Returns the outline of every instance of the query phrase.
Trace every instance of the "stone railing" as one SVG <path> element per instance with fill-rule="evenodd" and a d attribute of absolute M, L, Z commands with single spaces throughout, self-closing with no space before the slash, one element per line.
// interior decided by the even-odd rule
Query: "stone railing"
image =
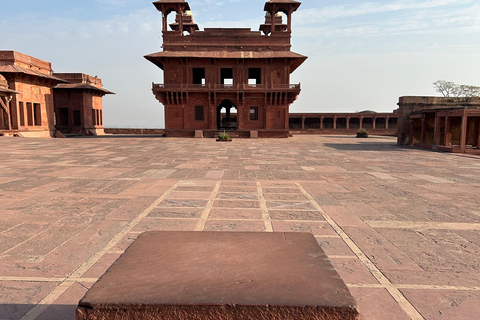
<path fill-rule="evenodd" d="M 300 90 L 300 84 L 209 84 L 157 84 L 153 83 L 152 85 L 154 91 L 198 91 L 196 90 L 202 91 L 206 90 L 215 91 L 282 91 L 296 91 Z"/>

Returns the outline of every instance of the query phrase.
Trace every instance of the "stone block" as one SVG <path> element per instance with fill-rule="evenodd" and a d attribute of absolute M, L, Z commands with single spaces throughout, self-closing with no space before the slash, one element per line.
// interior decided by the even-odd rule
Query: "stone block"
<path fill-rule="evenodd" d="M 250 131 L 250 138 L 253 139 L 258 139 L 258 131 L 257 131 L 254 130 Z"/>
<path fill-rule="evenodd" d="M 91 288 L 79 303 L 77 310 L 77 320 L 110 319 L 310 319 L 346 320 L 359 318 L 356 303 L 342 280 L 313 236 L 308 233 L 220 232 L 165 232 L 153 231 L 143 233 Z"/>
<path fill-rule="evenodd" d="M 203 138 L 203 130 L 195 130 L 195 138 Z"/>

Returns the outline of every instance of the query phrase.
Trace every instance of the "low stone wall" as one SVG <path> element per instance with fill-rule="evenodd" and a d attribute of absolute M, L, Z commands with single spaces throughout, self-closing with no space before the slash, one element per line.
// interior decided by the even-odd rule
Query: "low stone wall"
<path fill-rule="evenodd" d="M 105 134 L 137 135 L 164 135 L 165 133 L 165 129 L 146 129 L 126 128 L 104 128 Z"/>

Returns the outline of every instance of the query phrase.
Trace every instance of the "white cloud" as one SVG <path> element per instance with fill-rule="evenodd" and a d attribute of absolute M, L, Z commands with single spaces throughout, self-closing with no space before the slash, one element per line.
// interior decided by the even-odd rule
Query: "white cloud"
<path fill-rule="evenodd" d="M 139 3 L 139 0 L 95 0 L 95 2 L 106 5 L 112 6 L 125 7 L 134 4 Z"/>
<path fill-rule="evenodd" d="M 453 4 L 465 4 L 472 3 L 472 0 L 431 0 L 423 1 L 402 0 L 391 3 L 369 2 L 356 5 L 351 5 L 331 6 L 322 8 L 304 9 L 299 10 L 296 16 L 297 24 L 311 24 L 333 19 L 357 16 L 369 14 L 391 12 L 405 10 L 428 9 L 441 7 Z"/>

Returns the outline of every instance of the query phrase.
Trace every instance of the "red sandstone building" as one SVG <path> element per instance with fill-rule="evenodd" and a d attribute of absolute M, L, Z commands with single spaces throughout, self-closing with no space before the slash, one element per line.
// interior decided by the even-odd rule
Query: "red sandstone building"
<path fill-rule="evenodd" d="M 0 135 L 14 135 L 28 137 L 48 137 L 63 136 L 62 132 L 67 133 L 87 134 L 94 135 L 103 133 L 102 96 L 112 92 L 102 89 L 101 79 L 81 74 L 54 74 L 51 63 L 14 51 L 0 51 L 0 83 L 4 77 L 6 83 L 1 91 L 2 100 L 0 114 Z M 7 97 L 5 89 L 12 91 Z"/>
<path fill-rule="evenodd" d="M 398 141 L 398 145 L 410 145 L 422 148 L 432 149 L 442 151 L 461 153 L 480 154 L 480 101 L 479 97 L 465 98 L 435 97 L 423 97 L 407 96 L 399 98 L 399 118 Z"/>
<path fill-rule="evenodd" d="M 103 119 L 103 110 L 102 99 L 104 95 L 114 93 L 104 89 L 100 78 L 80 73 L 54 73 L 54 76 L 68 81 L 69 83 L 58 84 L 54 89 L 54 100 L 56 120 L 56 128 L 63 134 L 100 135 L 104 134 Z"/>
<path fill-rule="evenodd" d="M 380 135 L 396 135 L 397 131 L 397 125 L 398 117 L 396 113 L 378 113 L 371 111 L 353 113 L 290 113 L 289 118 L 290 134 L 314 133 L 315 134 L 355 134 L 359 129 L 363 129 L 367 130 L 369 134 Z"/>
<path fill-rule="evenodd" d="M 290 75 L 306 60 L 305 56 L 290 51 L 292 15 L 300 6 L 300 2 L 289 0 L 269 0 L 265 5 L 266 16 L 265 23 L 256 32 L 250 29 L 208 28 L 201 32 L 194 22 L 188 3 L 182 0 L 161 0 L 153 3 L 162 14 L 163 22 L 163 51 L 145 57 L 164 71 L 164 84 L 153 84 L 153 94 L 165 107 L 165 130 L 167 136 L 194 136 L 200 129 L 205 137 L 212 136 L 219 130 L 235 130 L 239 136 L 288 137 L 289 127 L 289 107 L 296 99 L 300 91 L 300 84 L 290 84 Z M 176 22 L 170 25 L 170 31 L 167 25 L 167 16 L 172 13 L 176 14 Z M 283 24 L 282 13 L 287 17 L 287 23 Z"/>
<path fill-rule="evenodd" d="M 53 137 L 55 133 L 54 118 L 53 93 L 53 89 L 57 84 L 67 82 L 54 76 L 51 63 L 13 51 L 0 51 L 0 73 L 7 81 L 9 88 L 17 92 L 10 100 L 4 118 L 9 118 L 9 123 L 0 128 L 4 134 L 13 134 L 32 137 Z"/>

